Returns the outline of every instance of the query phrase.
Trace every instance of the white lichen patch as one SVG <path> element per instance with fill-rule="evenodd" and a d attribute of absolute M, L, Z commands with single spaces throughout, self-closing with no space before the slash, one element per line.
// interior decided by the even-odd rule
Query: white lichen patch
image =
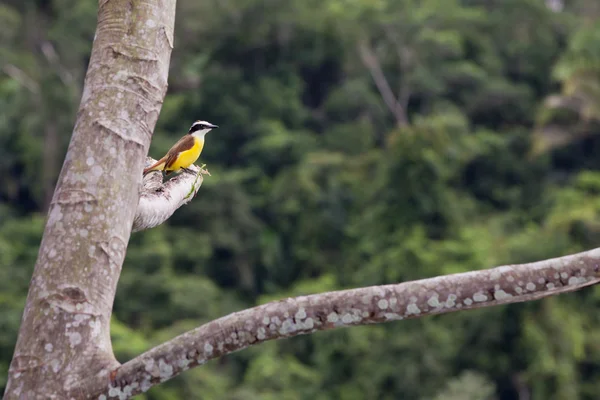
<path fill-rule="evenodd" d="M 573 276 L 568 279 L 568 285 L 575 285 L 582 284 L 587 282 L 587 278 L 585 277 L 581 277 Z"/>
<path fill-rule="evenodd" d="M 148 376 L 141 382 L 140 386 L 140 390 L 144 393 L 148 391 L 152 386 L 151 382 L 151 378 L 152 377 Z"/>
<path fill-rule="evenodd" d="M 56 224 L 57 222 L 62 221 L 63 217 L 61 206 L 57 204 L 55 204 L 51 209 L 49 214 L 48 217 L 48 223 L 47 221 L 48 226 L 51 226 Z"/>
<path fill-rule="evenodd" d="M 206 342 L 204 346 L 204 351 L 207 356 L 208 356 L 212 355 L 213 351 L 213 346 L 208 342 Z"/>
<path fill-rule="evenodd" d="M 306 318 L 307 316 L 305 309 L 302 307 L 296 312 L 295 317 L 298 320 L 302 320 Z"/>
<path fill-rule="evenodd" d="M 506 276 L 508 277 L 506 278 L 508 282 L 514 282 L 515 279 L 512 275 L 508 275 L 510 276 Z"/>
<path fill-rule="evenodd" d="M 497 280 L 501 278 L 501 272 L 496 269 L 497 270 L 493 270 L 490 274 L 490 279 L 493 280 Z"/>
<path fill-rule="evenodd" d="M 427 303 L 430 307 L 437 308 L 441 307 L 442 304 L 439 301 L 439 295 L 436 293 L 428 299 Z"/>
<path fill-rule="evenodd" d="M 406 314 L 409 315 L 413 314 L 416 315 L 420 314 L 421 312 L 420 308 L 414 303 L 412 303 L 408 305 L 406 309 Z"/>
<path fill-rule="evenodd" d="M 100 320 L 90 320 L 89 323 L 89 325 L 91 329 L 90 333 L 92 337 L 93 338 L 97 337 L 100 335 L 101 331 L 101 324 Z"/>
<path fill-rule="evenodd" d="M 304 320 L 297 318 L 295 320 L 291 318 L 284 320 L 282 324 L 280 329 L 278 330 L 279 334 L 284 335 L 295 332 L 303 330 L 313 330 L 315 323 L 314 319 L 309 317 Z M 260 329 L 256 337 L 262 340 L 258 335 L 262 336 Z M 339 322 L 339 315 L 336 320 L 336 322 Z"/>
<path fill-rule="evenodd" d="M 73 327 L 77 327 L 80 326 L 81 323 L 91 318 L 91 316 L 87 314 L 76 314 L 73 320 L 72 325 Z"/>
<path fill-rule="evenodd" d="M 292 332 L 293 332 L 293 322 L 289 319 L 285 319 L 287 320 L 284 320 L 279 331 L 281 335 L 282 334 L 286 334 Z"/>
<path fill-rule="evenodd" d="M 546 288 L 549 290 L 551 290 L 555 288 L 555 284 L 550 282 L 551 283 L 548 283 L 546 284 Z"/>
<path fill-rule="evenodd" d="M 74 387 L 77 381 L 77 379 L 75 375 L 74 374 L 70 374 L 66 376 L 64 380 L 64 386 L 63 384 L 64 389 L 68 391 L 69 390 Z"/>
<path fill-rule="evenodd" d="M 508 293 L 503 290 L 497 290 L 494 292 L 494 296 L 495 300 L 502 300 L 507 299 L 513 297 L 512 294 Z"/>
<path fill-rule="evenodd" d="M 263 324 L 265 325 L 269 325 L 270 321 L 270 320 L 269 316 L 265 316 L 262 321 Z"/>
<path fill-rule="evenodd" d="M 389 304 L 387 300 L 385 299 L 380 299 L 377 304 L 379 309 L 384 310 L 386 310 L 388 308 Z"/>
<path fill-rule="evenodd" d="M 331 323 L 336 323 L 339 319 L 339 317 L 337 313 L 335 312 L 331 312 L 327 317 L 327 321 Z"/>
<path fill-rule="evenodd" d="M 266 331 L 263 327 L 259 327 L 257 331 L 257 339 L 260 340 L 264 340 L 266 337 Z"/>
<path fill-rule="evenodd" d="M 488 300 L 488 296 L 480 292 L 478 292 L 473 295 L 473 301 L 476 302 L 484 302 Z"/>
<path fill-rule="evenodd" d="M 469 306 L 473 304 L 473 300 L 469 298 L 467 298 L 462 302 L 467 306 Z"/>
<path fill-rule="evenodd" d="M 91 173 L 93 177 L 97 179 L 101 177 L 103 175 L 104 171 L 104 170 L 101 165 L 95 164 L 91 169 Z"/>
<path fill-rule="evenodd" d="M 108 393 L 109 397 L 116 397 L 120 400 L 124 400 L 128 398 L 126 393 L 123 392 L 120 387 L 115 387 L 111 386 L 109 387 L 109 391 Z"/>
<path fill-rule="evenodd" d="M 161 380 L 165 380 L 169 378 L 173 375 L 173 366 L 167 363 L 162 359 L 160 359 L 158 364 L 159 368 L 159 372 Z"/>
<path fill-rule="evenodd" d="M 517 293 L 519 295 L 523 293 L 523 289 L 519 286 L 516 286 L 514 289 L 516 294 Z"/>
<path fill-rule="evenodd" d="M 45 351 L 48 352 L 52 352 L 53 350 L 53 344 L 51 343 L 46 343 L 44 347 Z"/>
<path fill-rule="evenodd" d="M 399 320 L 401 320 L 405 318 L 401 315 L 397 313 L 385 313 L 384 316 L 388 321 Z"/>
<path fill-rule="evenodd" d="M 536 290 L 536 286 L 535 283 L 531 282 L 528 282 L 525 288 L 526 288 L 527 291 L 534 291 Z"/>
<path fill-rule="evenodd" d="M 456 303 L 457 296 L 454 294 L 449 294 L 449 295 L 445 303 L 445 307 L 447 308 L 451 308 L 455 307 Z"/>
<path fill-rule="evenodd" d="M 132 382 L 131 384 L 127 385 L 123 388 L 123 392 L 125 395 L 126 396 L 125 399 L 131 397 L 133 390 L 138 388 L 139 384 L 136 382 Z"/>
<path fill-rule="evenodd" d="M 154 359 L 150 358 L 144 362 L 144 367 L 147 372 L 152 373 L 153 369 L 154 371 L 154 366 L 155 362 Z"/>
<path fill-rule="evenodd" d="M 372 290 L 375 296 L 377 296 L 381 298 L 386 297 L 386 294 L 384 290 L 380 287 L 376 287 L 372 288 Z"/>
<path fill-rule="evenodd" d="M 349 324 L 355 321 L 355 317 L 353 314 L 347 313 L 342 316 L 342 322 L 345 324 Z"/>
<path fill-rule="evenodd" d="M 313 318 L 307 318 L 304 324 L 305 329 L 312 330 L 314 327 L 314 322 Z"/>
<path fill-rule="evenodd" d="M 71 348 L 73 348 L 78 345 L 82 343 L 82 337 L 80 333 L 78 332 L 68 332 L 65 334 L 69 339 L 69 343 Z"/>
<path fill-rule="evenodd" d="M 53 359 L 50 363 L 51 368 L 54 373 L 58 373 L 60 369 L 61 363 L 58 359 Z"/>

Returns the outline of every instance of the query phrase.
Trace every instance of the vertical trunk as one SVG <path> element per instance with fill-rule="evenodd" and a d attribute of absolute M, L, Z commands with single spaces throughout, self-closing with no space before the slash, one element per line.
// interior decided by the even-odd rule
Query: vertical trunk
<path fill-rule="evenodd" d="M 4 399 L 28 398 L 86 398 L 85 388 L 80 385 L 89 376 L 109 377 L 110 371 L 119 366 L 112 353 L 109 325 L 114 296 L 138 201 L 138 189 L 141 183 L 143 163 L 166 90 L 169 61 L 172 47 L 175 6 L 175 0 L 100 0 L 97 30 L 78 114 L 68 151 L 48 212 L 48 219 L 31 283 Z"/>

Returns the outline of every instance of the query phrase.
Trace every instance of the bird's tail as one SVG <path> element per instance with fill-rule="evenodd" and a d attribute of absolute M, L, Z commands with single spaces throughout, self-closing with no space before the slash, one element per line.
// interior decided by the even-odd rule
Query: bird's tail
<path fill-rule="evenodd" d="M 159 171 L 164 170 L 165 165 L 166 161 L 166 156 L 165 156 L 149 167 L 144 169 L 143 171 L 143 175 L 145 175 L 150 172 L 153 171 Z"/>

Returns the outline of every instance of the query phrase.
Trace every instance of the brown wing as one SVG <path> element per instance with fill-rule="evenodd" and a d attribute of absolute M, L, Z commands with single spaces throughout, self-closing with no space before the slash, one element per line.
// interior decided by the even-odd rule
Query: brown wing
<path fill-rule="evenodd" d="M 170 168 L 173 164 L 181 152 L 191 149 L 195 145 L 194 136 L 187 134 L 180 139 L 171 149 L 167 152 L 165 165 L 164 169 L 166 170 Z"/>
<path fill-rule="evenodd" d="M 143 175 L 146 175 L 148 172 L 157 170 L 161 170 L 164 168 L 164 164 L 166 160 L 166 156 L 154 163 L 154 164 L 143 170 Z M 160 168 L 155 168 L 158 167 Z"/>

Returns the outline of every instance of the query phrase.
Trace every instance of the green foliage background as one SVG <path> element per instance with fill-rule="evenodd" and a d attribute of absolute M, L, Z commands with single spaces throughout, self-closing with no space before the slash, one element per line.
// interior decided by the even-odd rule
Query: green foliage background
<path fill-rule="evenodd" d="M 159 156 L 197 119 L 206 119 L 223 127 L 209 135 L 202 159 L 213 176 L 206 178 L 196 200 L 177 211 L 167 224 L 132 236 L 115 303 L 112 332 L 115 352 L 122 362 L 175 335 L 222 315 L 286 296 L 401 281 L 548 258 L 597 247 L 600 239 L 600 9 L 596 0 L 569 1 L 561 12 L 554 12 L 541 0 L 179 0 L 169 90 L 151 146 L 151 156 Z M 269 400 L 382 399 L 432 400 L 597 399 L 600 391 L 600 290 L 589 290 L 535 302 L 381 325 L 333 331 L 260 345 L 199 367 L 139 397 L 150 400 L 191 399 Z M 97 2 L 90 0 L 1 0 L 0 13 L 0 391 L 4 384 L 44 223 L 45 214 L 72 129 L 94 33 Z M 393 91 L 405 107 L 409 124 L 399 125 L 386 106 L 359 51 L 359 43 L 367 43 Z"/>

